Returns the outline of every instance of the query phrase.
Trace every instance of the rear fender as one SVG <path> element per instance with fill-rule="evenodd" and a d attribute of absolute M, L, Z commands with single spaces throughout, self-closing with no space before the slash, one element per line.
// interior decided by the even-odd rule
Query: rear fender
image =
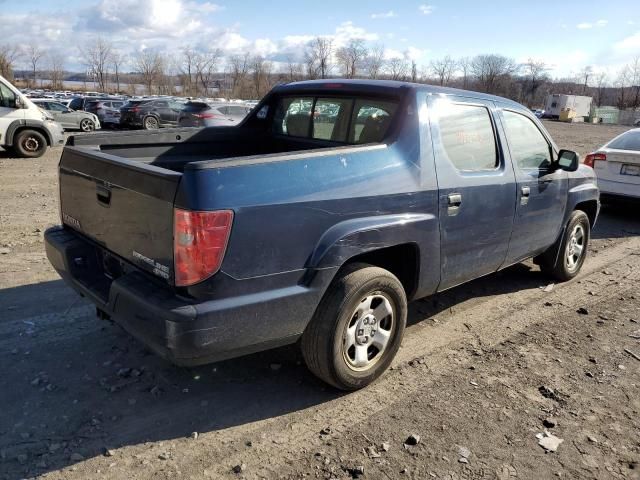
<path fill-rule="evenodd" d="M 375 216 L 351 219 L 339 223 L 333 226 L 324 233 L 318 242 L 306 265 L 307 269 L 323 269 L 340 267 L 356 256 L 384 248 L 410 243 L 417 245 L 418 251 L 420 277 L 415 297 L 424 296 L 435 291 L 440 279 L 439 275 L 440 257 L 438 221 L 436 215 L 411 213 Z"/>

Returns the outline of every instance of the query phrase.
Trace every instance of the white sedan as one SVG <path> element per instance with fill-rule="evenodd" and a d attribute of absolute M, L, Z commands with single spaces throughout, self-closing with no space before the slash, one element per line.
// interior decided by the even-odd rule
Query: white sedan
<path fill-rule="evenodd" d="M 619 135 L 596 151 L 586 156 L 584 163 L 594 168 L 597 178 L 600 191 L 603 197 L 609 196 L 640 199 L 640 128 L 636 128 Z"/>

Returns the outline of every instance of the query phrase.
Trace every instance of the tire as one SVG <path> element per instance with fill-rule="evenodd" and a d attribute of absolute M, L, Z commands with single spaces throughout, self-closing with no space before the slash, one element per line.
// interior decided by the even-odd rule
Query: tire
<path fill-rule="evenodd" d="M 545 273 L 550 275 L 563 282 L 573 279 L 580 271 L 586 257 L 590 236 L 590 223 L 587 214 L 580 210 L 576 210 L 571 214 L 564 233 L 559 241 L 537 259 L 541 269 Z"/>
<path fill-rule="evenodd" d="M 304 360 L 310 371 L 323 381 L 341 390 L 352 391 L 365 387 L 377 379 L 390 365 L 402 341 L 407 317 L 407 298 L 403 287 L 399 280 L 389 271 L 366 264 L 353 264 L 346 267 L 331 284 L 302 336 L 301 347 Z"/>
<path fill-rule="evenodd" d="M 13 145 L 13 149 L 18 156 L 26 158 L 34 158 L 41 157 L 45 152 L 47 148 L 47 142 L 44 136 L 39 131 L 27 129 L 19 132 L 14 139 Z"/>
<path fill-rule="evenodd" d="M 85 118 L 80 123 L 80 130 L 84 132 L 91 132 L 95 130 L 95 124 L 92 120 Z"/>
<path fill-rule="evenodd" d="M 159 122 L 157 118 L 153 116 L 146 116 L 143 121 L 143 125 L 144 129 L 149 130 L 159 129 Z"/>

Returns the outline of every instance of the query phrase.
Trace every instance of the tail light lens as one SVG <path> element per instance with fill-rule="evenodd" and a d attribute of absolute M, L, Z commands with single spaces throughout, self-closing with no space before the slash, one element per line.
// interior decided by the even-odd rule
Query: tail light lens
<path fill-rule="evenodd" d="M 233 221 L 233 211 L 225 210 L 208 212 L 174 209 L 174 259 L 175 281 L 176 286 L 187 286 L 195 284 L 215 274 L 220 268 L 226 249 Z"/>
<path fill-rule="evenodd" d="M 593 153 L 589 154 L 585 157 L 584 164 L 593 168 L 594 168 L 594 165 L 595 161 L 606 161 L 607 159 L 606 154 L 602 153 Z"/>
<path fill-rule="evenodd" d="M 194 114 L 195 117 L 202 119 L 208 119 L 220 117 L 220 115 L 218 115 L 207 113 L 203 113 L 201 114 Z"/>

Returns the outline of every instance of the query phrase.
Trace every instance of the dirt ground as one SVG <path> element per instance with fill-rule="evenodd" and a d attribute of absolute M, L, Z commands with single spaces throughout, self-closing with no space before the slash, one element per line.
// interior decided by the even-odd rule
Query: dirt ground
<path fill-rule="evenodd" d="M 95 319 L 93 308 L 64 285 L 48 265 L 43 250 L 42 231 L 58 222 L 56 166 L 61 150 L 57 148 L 38 160 L 19 160 L 0 155 L 0 480 L 36 477 L 57 479 L 280 478 L 459 479 L 640 478 L 640 217 L 637 206 L 614 205 L 604 208 L 595 229 L 589 256 L 581 274 L 571 282 L 548 287 L 550 281 L 528 262 L 412 304 L 405 340 L 392 369 L 375 384 L 362 391 L 346 395 L 326 387 L 307 372 L 294 346 L 194 369 L 175 368 L 151 354 L 114 325 Z M 587 153 L 626 129 L 621 127 L 545 122 L 558 146 Z M 554 452 L 546 452 L 537 442 L 545 432 L 563 440 Z"/>

